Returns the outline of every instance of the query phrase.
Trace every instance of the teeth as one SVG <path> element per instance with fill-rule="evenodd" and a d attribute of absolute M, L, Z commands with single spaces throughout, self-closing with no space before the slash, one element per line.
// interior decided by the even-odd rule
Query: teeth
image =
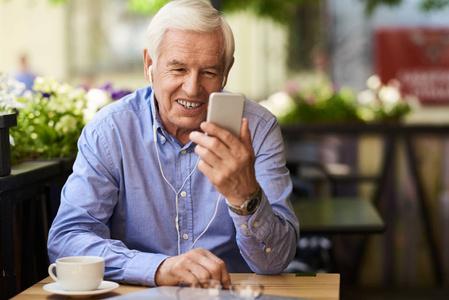
<path fill-rule="evenodd" d="M 191 109 L 195 108 L 201 105 L 201 103 L 194 102 L 190 102 L 182 100 L 177 100 L 178 104 L 179 103 L 185 107 Z"/>

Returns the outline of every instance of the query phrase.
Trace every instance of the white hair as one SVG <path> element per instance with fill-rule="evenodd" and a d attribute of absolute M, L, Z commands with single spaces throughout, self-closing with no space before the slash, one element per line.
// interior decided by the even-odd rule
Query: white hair
<path fill-rule="evenodd" d="M 160 54 L 160 46 L 165 34 L 168 30 L 185 31 L 192 31 L 202 33 L 208 33 L 219 30 L 223 33 L 224 45 L 223 53 L 225 61 L 225 69 L 227 69 L 231 63 L 234 55 L 234 51 L 235 47 L 233 34 L 229 25 L 219 13 L 211 4 L 201 0 L 176 0 L 168 3 L 158 11 L 158 12 L 153 18 L 148 27 L 146 35 L 146 48 L 153 62 L 154 69 Z"/>

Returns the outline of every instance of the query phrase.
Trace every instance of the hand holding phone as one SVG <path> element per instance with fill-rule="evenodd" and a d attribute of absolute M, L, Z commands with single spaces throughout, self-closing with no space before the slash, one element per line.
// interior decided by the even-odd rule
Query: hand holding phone
<path fill-rule="evenodd" d="M 240 131 L 244 108 L 245 97 L 243 94 L 215 92 L 210 95 L 209 100 L 208 108 L 207 121 L 215 124 L 229 131 L 233 134 L 238 138 L 240 138 Z"/>

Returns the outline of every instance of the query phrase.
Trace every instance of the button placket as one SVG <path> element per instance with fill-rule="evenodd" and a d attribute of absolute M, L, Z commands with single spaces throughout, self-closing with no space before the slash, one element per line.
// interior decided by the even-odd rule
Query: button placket
<path fill-rule="evenodd" d="M 192 198 L 191 186 L 192 178 L 196 175 L 193 173 L 187 180 L 184 186 L 180 192 L 179 191 L 180 218 L 182 218 L 181 239 L 181 253 L 187 252 L 190 248 L 194 238 L 193 231 L 193 221 Z M 179 166 L 177 169 L 183 174 L 177 178 L 184 183 L 185 178 L 192 172 L 195 165 L 191 166 L 194 161 L 196 163 L 197 156 L 193 152 L 186 149 L 183 149 L 178 152 L 177 158 L 179 162 Z M 198 173 L 198 170 L 193 171 Z M 181 186 L 177 187 L 180 188 Z"/>

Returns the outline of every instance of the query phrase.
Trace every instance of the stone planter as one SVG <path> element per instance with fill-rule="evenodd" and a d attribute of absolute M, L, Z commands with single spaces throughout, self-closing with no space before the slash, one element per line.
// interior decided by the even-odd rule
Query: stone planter
<path fill-rule="evenodd" d="M 10 144 L 9 128 L 17 125 L 17 118 L 16 114 L 8 114 L 4 115 L 0 115 L 0 172 L 0 176 L 5 176 L 10 174 L 11 170 Z"/>

